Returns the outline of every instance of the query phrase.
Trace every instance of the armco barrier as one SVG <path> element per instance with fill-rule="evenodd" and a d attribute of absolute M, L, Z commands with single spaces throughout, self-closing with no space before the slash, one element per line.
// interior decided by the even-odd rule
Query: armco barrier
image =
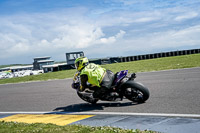
<path fill-rule="evenodd" d="M 200 53 L 200 49 L 190 49 L 192 50 L 188 50 L 174 51 L 168 52 L 156 53 L 152 54 L 140 55 L 133 56 L 123 57 L 116 57 L 110 58 L 111 62 L 111 63 L 124 62 L 134 61 L 141 60 L 151 59 L 158 58 L 166 57 L 175 56 L 187 55 L 191 54 L 195 54 Z"/>

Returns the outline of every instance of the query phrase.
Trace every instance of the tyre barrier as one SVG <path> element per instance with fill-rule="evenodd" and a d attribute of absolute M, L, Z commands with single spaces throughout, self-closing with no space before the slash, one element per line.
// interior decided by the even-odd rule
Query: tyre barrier
<path fill-rule="evenodd" d="M 200 53 L 200 49 L 190 49 L 192 50 L 188 50 L 174 51 L 168 52 L 156 53 L 152 54 L 138 55 L 134 56 L 120 57 L 111 57 L 110 59 L 110 63 L 126 62 L 141 60 L 151 59 L 158 58 L 167 57 L 176 56 L 187 55 L 192 54 L 196 54 Z"/>

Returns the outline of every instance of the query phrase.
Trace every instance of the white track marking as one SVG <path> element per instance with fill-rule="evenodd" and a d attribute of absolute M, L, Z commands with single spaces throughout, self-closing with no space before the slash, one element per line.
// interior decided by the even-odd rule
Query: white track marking
<path fill-rule="evenodd" d="M 159 117 L 157 116 L 164 117 L 180 117 L 195 118 L 200 118 L 200 114 L 174 114 L 158 113 L 130 113 L 126 112 L 128 113 L 120 112 L 57 112 L 46 111 L 42 112 L 0 112 L 0 114 L 70 114 L 85 115 L 119 115 L 134 116 L 152 116 Z"/>

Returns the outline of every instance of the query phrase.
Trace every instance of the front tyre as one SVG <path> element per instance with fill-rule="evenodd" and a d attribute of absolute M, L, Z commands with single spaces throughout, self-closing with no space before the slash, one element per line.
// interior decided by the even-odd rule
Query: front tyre
<path fill-rule="evenodd" d="M 99 99 L 96 99 L 92 97 L 91 98 L 92 93 L 89 97 L 89 95 L 85 95 L 78 91 L 77 92 L 78 96 L 83 100 L 92 104 L 96 104 L 98 100 Z"/>
<path fill-rule="evenodd" d="M 127 82 L 123 84 L 124 96 L 128 99 L 134 102 L 141 103 L 145 102 L 149 97 L 150 95 L 148 88 L 145 87 L 141 84 L 131 80 L 132 81 L 127 81 Z"/>

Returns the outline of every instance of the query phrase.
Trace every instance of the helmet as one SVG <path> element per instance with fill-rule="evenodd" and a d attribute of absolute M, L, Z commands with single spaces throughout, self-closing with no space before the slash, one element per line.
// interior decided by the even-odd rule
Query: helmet
<path fill-rule="evenodd" d="M 78 71 L 81 71 L 84 67 L 88 65 L 89 62 L 87 58 L 85 57 L 80 57 L 76 59 L 75 62 L 75 66 Z"/>

